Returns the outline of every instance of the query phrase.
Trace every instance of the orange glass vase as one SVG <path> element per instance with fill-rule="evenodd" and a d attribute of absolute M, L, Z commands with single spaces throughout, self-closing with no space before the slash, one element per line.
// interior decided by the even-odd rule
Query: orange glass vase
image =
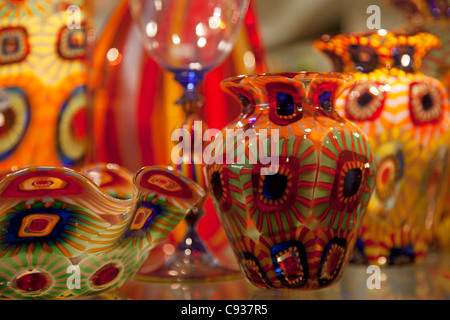
<path fill-rule="evenodd" d="M 445 178 L 448 174 L 449 105 L 447 93 L 443 84 L 436 79 L 425 75 L 419 71 L 424 57 L 428 51 L 440 44 L 439 38 L 427 33 L 409 33 L 380 30 L 375 32 L 344 34 L 333 36 L 326 35 L 313 43 L 315 47 L 328 55 L 333 62 L 335 70 L 353 73 L 357 80 L 355 86 L 344 93 L 336 100 L 336 109 L 342 115 L 355 122 L 368 135 L 377 163 L 376 187 L 362 226 L 355 252 L 355 260 L 370 264 L 389 265 L 418 262 L 424 259 L 428 251 L 442 203 L 443 194 L 447 183 Z"/>
<path fill-rule="evenodd" d="M 406 28 L 410 30 L 419 31 L 425 31 L 436 35 L 441 41 L 442 45 L 432 50 L 426 55 L 421 71 L 426 74 L 439 79 L 449 91 L 450 86 L 450 4 L 445 0 L 430 1 L 424 0 L 390 0 L 389 2 L 401 12 L 406 17 Z M 441 219 L 436 223 L 436 245 L 438 249 L 450 250 L 450 238 L 448 235 L 450 231 L 450 192 L 447 193 Z"/>
<path fill-rule="evenodd" d="M 88 116 L 89 112 L 87 88 L 88 76 L 88 61 L 87 57 L 88 37 L 92 12 L 87 1 L 82 0 L 74 1 L 44 0 L 40 1 L 14 1 L 0 0 L 0 42 L 2 46 L 0 53 L 0 171 L 36 165 L 64 166 L 74 168 L 80 167 L 86 161 L 88 146 Z"/>
<path fill-rule="evenodd" d="M 374 184 L 375 164 L 369 143 L 361 129 L 334 112 L 335 99 L 348 84 L 350 76 L 334 73 L 280 73 L 233 78 L 223 81 L 223 89 L 242 103 L 242 114 L 222 130 L 222 140 L 217 135 L 212 147 L 215 151 L 207 168 L 208 188 L 241 269 L 251 283 L 261 288 L 276 289 L 318 289 L 331 285 L 340 279 L 356 241 L 361 221 L 371 196 Z"/>

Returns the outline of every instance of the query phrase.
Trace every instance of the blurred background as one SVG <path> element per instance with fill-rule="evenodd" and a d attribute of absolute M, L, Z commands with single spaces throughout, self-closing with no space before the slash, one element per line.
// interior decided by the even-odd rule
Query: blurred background
<path fill-rule="evenodd" d="M 331 64 L 323 55 L 319 54 L 312 48 L 311 41 L 325 33 L 335 33 L 361 31 L 368 30 L 366 23 L 370 15 L 365 12 L 370 5 L 378 5 L 381 10 L 381 29 L 401 29 L 406 23 L 405 18 L 401 12 L 384 0 L 276 0 L 252 0 L 255 6 L 262 43 L 266 51 L 266 63 L 269 72 L 309 70 L 314 71 L 331 71 Z M 120 0 L 96 0 L 96 27 L 98 35 L 102 31 L 109 16 Z"/>

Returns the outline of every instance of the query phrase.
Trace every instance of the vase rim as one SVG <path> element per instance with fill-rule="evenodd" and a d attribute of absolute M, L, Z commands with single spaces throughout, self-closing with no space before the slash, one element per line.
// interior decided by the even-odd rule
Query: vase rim
<path fill-rule="evenodd" d="M 398 68 L 407 72 L 419 72 L 423 59 L 428 52 L 439 47 L 442 43 L 440 39 L 431 33 L 427 32 L 416 32 L 396 31 L 381 29 L 375 30 L 354 32 L 335 34 L 325 34 L 313 41 L 313 47 L 318 50 L 324 53 L 330 58 L 334 65 L 334 70 L 342 72 L 347 72 L 351 73 L 356 72 L 368 73 L 378 69 L 387 69 Z M 400 60 L 403 55 L 407 55 L 409 59 L 404 63 Z"/>
<path fill-rule="evenodd" d="M 240 75 L 232 77 L 227 78 L 222 81 L 222 85 L 226 85 L 230 84 L 239 85 L 245 78 L 251 81 L 257 79 L 269 77 L 278 78 L 290 79 L 295 80 L 312 80 L 318 77 L 326 77 L 331 78 L 345 82 L 353 81 L 356 78 L 351 73 L 335 72 L 306 71 L 288 71 L 286 72 L 282 72 L 264 73 L 249 75 Z"/>
<path fill-rule="evenodd" d="M 369 30 L 349 32 L 337 33 L 327 33 L 320 36 L 314 41 L 325 41 L 325 42 L 337 37 L 375 37 L 386 38 L 394 36 L 395 37 L 403 36 L 406 37 L 413 37 L 422 34 L 427 35 L 434 36 L 432 33 L 424 31 L 410 31 L 391 29 L 380 29 L 376 30 Z"/>

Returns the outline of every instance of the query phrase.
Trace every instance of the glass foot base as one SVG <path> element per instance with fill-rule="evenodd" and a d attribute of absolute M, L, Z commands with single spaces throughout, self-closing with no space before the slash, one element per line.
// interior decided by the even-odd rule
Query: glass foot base
<path fill-rule="evenodd" d="M 214 257 L 207 252 L 193 253 L 187 255 L 183 252 L 175 252 L 165 264 L 155 270 L 150 271 L 146 271 L 142 269 L 135 275 L 135 279 L 144 281 L 163 282 L 170 282 L 201 281 L 220 281 L 238 279 L 243 277 L 243 273 L 239 270 L 220 265 Z"/>

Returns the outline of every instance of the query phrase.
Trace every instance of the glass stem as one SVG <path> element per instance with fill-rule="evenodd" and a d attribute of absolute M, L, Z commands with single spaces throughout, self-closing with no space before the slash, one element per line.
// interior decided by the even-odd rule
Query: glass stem
<path fill-rule="evenodd" d="M 189 250 L 190 254 L 194 256 L 194 257 L 199 254 L 207 252 L 207 250 L 202 241 L 198 236 L 197 227 L 198 222 L 203 215 L 203 209 L 195 208 L 186 216 L 185 220 L 187 224 L 187 230 L 186 235 L 183 241 L 178 245 L 179 249 L 184 251 Z"/>
<path fill-rule="evenodd" d="M 175 80 L 181 84 L 183 88 L 183 94 L 176 103 L 182 107 L 185 113 L 186 120 L 191 115 L 196 114 L 203 105 L 203 98 L 198 93 L 198 87 L 204 78 L 205 71 L 188 71 L 179 71 L 175 72 Z M 198 234 L 197 226 L 200 219 L 204 214 L 202 207 L 194 207 L 185 218 L 187 226 L 187 230 L 185 238 L 178 246 L 178 252 L 182 251 L 188 256 L 195 259 L 198 255 L 208 254 L 208 251 L 204 245 Z M 199 179 L 195 175 L 190 177 L 194 182 L 199 182 Z"/>
<path fill-rule="evenodd" d="M 180 98 L 176 103 L 182 107 L 185 113 L 185 116 L 196 113 L 203 105 L 203 101 L 202 97 L 198 93 L 198 85 L 203 81 L 204 77 L 205 71 L 197 71 L 184 70 L 180 71 L 175 71 L 175 80 L 180 83 L 183 88 L 183 94 Z"/>

